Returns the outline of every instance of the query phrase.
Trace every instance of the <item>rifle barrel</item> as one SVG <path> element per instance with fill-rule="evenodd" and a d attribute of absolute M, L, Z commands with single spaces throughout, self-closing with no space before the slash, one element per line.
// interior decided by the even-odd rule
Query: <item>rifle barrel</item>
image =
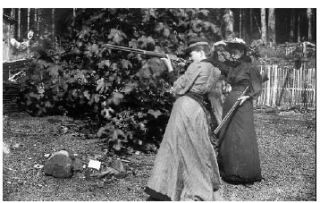
<path fill-rule="evenodd" d="M 121 46 L 108 44 L 105 44 L 106 47 L 112 49 L 124 51 L 137 53 L 147 55 L 159 57 L 163 58 L 166 57 L 166 54 L 162 53 L 152 52 L 154 51 L 149 51 L 138 49 Z"/>

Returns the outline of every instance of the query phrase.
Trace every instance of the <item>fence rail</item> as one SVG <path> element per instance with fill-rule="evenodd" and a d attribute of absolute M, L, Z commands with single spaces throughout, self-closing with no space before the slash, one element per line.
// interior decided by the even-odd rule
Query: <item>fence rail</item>
<path fill-rule="evenodd" d="M 261 73 L 266 72 L 268 76 L 269 80 L 263 84 L 263 87 L 261 95 L 258 99 L 256 105 L 265 105 L 274 107 L 277 106 L 302 106 L 306 108 L 316 108 L 316 69 L 307 67 L 306 63 L 302 63 L 301 67 L 298 69 L 296 69 L 292 66 L 280 66 L 276 64 L 270 65 L 262 65 L 260 68 Z"/>

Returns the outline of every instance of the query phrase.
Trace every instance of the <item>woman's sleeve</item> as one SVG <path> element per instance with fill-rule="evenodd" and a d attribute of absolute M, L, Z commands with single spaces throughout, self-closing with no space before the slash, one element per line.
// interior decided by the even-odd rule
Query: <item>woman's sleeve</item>
<path fill-rule="evenodd" d="M 175 71 L 172 71 L 168 73 L 168 81 L 171 85 L 175 82 L 177 78 L 174 72 Z"/>
<path fill-rule="evenodd" d="M 189 67 L 184 74 L 179 77 L 174 83 L 171 91 L 172 91 L 173 94 L 178 95 L 182 95 L 186 93 L 192 86 L 194 82 L 198 76 L 200 71 L 198 70 L 200 69 L 193 65 L 190 65 Z"/>
<path fill-rule="evenodd" d="M 249 94 L 250 97 L 254 99 L 255 99 L 261 94 L 262 88 L 262 79 L 261 75 L 256 67 L 252 66 L 254 67 L 250 67 L 249 74 L 250 72 L 250 77 L 252 86 L 252 90 Z"/>

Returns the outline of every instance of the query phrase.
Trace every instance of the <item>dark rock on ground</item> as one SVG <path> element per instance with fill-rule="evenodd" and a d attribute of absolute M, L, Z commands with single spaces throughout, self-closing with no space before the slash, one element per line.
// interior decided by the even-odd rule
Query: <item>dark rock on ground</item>
<path fill-rule="evenodd" d="M 64 150 L 62 150 L 52 154 L 52 155 L 46 162 L 44 166 L 44 171 L 46 175 L 50 175 L 57 178 L 68 178 L 72 176 L 73 174 L 73 160 L 74 160 L 68 151 Z"/>

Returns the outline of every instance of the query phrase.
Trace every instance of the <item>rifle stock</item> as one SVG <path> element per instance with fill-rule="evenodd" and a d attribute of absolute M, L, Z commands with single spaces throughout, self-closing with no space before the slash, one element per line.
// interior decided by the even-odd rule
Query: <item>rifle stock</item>
<path fill-rule="evenodd" d="M 229 111 L 227 113 L 221 122 L 218 126 L 213 132 L 215 133 L 213 134 L 217 134 L 225 123 L 226 123 L 236 109 L 239 105 L 240 101 L 238 99 L 233 105 Z M 249 89 L 249 85 L 242 93 L 240 96 L 240 97 L 245 95 Z"/>

